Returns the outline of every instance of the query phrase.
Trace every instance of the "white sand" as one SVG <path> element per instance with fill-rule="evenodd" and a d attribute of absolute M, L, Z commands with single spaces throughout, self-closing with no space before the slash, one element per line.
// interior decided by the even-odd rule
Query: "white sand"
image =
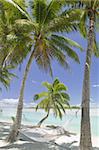
<path fill-rule="evenodd" d="M 0 126 L 0 150 L 8 150 L 6 149 L 13 150 L 50 150 L 79 150 L 78 145 L 79 147 L 79 135 L 72 134 L 68 132 L 64 132 L 66 131 L 61 127 L 54 129 L 53 129 L 49 127 L 36 128 L 32 128 L 24 127 L 20 132 L 20 140 L 12 144 L 7 143 L 2 139 L 5 139 L 9 132 L 9 125 L 7 125 L 4 123 L 3 122 Z M 93 147 L 94 147 L 93 150 L 99 150 L 99 141 L 98 137 L 92 137 Z M 96 147 L 98 148 L 95 148 Z"/>

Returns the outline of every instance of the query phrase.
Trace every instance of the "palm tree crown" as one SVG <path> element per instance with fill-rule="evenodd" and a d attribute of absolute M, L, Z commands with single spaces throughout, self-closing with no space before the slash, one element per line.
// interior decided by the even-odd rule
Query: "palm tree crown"
<path fill-rule="evenodd" d="M 75 1 L 76 10 L 80 8 L 81 12 L 81 14 L 79 26 L 79 30 L 83 36 L 83 37 L 87 38 L 87 46 L 86 57 L 84 73 L 83 87 L 82 92 L 81 116 L 81 127 L 80 144 L 80 149 L 83 150 L 92 150 L 91 132 L 90 117 L 90 74 L 92 59 L 92 54 L 93 54 L 98 57 L 99 57 L 99 50 L 96 39 L 96 24 L 98 23 L 97 21 L 99 18 L 99 2 L 98 0 L 92 1 L 94 0 L 90 0 L 84 1 L 86 0 L 80 0 L 79 2 Z"/>
<path fill-rule="evenodd" d="M 2 13 L 1 21 L 2 23 L 0 27 L 1 27 L 0 34 L 4 33 L 3 34 L 1 41 L 5 41 L 6 42 L 7 52 L 5 47 L 3 47 L 1 53 L 3 52 L 7 61 L 11 64 L 18 64 L 22 62 L 22 61 L 27 55 L 34 46 L 34 56 L 37 63 L 39 67 L 45 69 L 43 70 L 50 71 L 51 75 L 52 74 L 51 65 L 51 60 L 56 59 L 62 66 L 67 67 L 68 65 L 66 59 L 66 54 L 72 58 L 79 63 L 79 59 L 77 55 L 73 50 L 72 47 L 76 47 L 81 49 L 80 45 L 73 41 L 65 37 L 61 34 L 61 32 L 66 31 L 67 33 L 76 30 L 77 21 L 76 23 L 74 19 L 78 20 L 79 16 L 75 16 L 75 13 L 71 11 L 71 12 L 67 11 L 66 13 L 62 13 L 62 3 L 58 2 L 55 0 L 48 2 L 45 0 L 35 0 L 33 4 L 32 0 L 29 7 L 30 9 L 30 15 L 25 9 L 25 5 L 23 0 L 17 1 L 15 1 L 12 3 L 0 0 L 0 1 L 4 8 L 4 10 L 1 9 Z M 56 33 L 60 31 L 60 35 Z M 1 42 L 3 46 L 4 44 L 3 43 Z"/>
<path fill-rule="evenodd" d="M 59 116 L 61 120 L 62 116 L 62 112 L 65 113 L 65 106 L 69 106 L 69 102 L 70 98 L 68 94 L 66 93 L 67 89 L 67 87 L 57 79 L 56 78 L 52 84 L 47 82 L 43 82 L 42 85 L 47 88 L 47 91 L 43 92 L 40 93 L 35 95 L 34 97 L 34 101 L 36 101 L 40 100 L 41 101 L 37 104 L 36 109 L 36 110 L 40 108 L 46 109 L 44 110 L 47 112 L 51 109 L 52 109 L 54 114 L 56 117 Z"/>
<path fill-rule="evenodd" d="M 34 3 L 31 0 L 30 7 L 30 15 L 28 12 L 28 19 L 20 19 L 16 21 L 16 24 L 17 28 L 21 28 L 21 32 L 25 30 L 25 32 L 29 31 L 29 37 L 31 38 L 30 42 L 32 39 L 32 44 L 30 44 L 32 48 L 31 49 L 35 48 L 34 49 L 34 56 L 38 66 L 46 71 L 50 71 L 51 75 L 52 73 L 51 64 L 51 60 L 53 60 L 55 58 L 62 66 L 67 67 L 68 65 L 66 59 L 66 54 L 72 58 L 76 61 L 79 62 L 79 59 L 77 55 L 73 50 L 72 47 L 76 47 L 81 49 L 80 45 L 73 41 L 68 38 L 64 37 L 61 33 L 62 32 L 64 31 L 69 32 L 74 31 L 76 28 L 76 23 L 74 18 L 72 21 L 71 22 L 70 19 L 73 14 L 68 12 L 67 12 L 66 16 L 63 12 L 62 14 L 62 4 L 59 2 L 58 4 L 56 0 L 55 0 L 48 3 L 47 2 L 46 0 L 35 0 Z M 56 33 L 60 31 L 60 34 L 58 34 Z M 78 19 L 78 17 L 74 17 L 77 19 Z"/>
<path fill-rule="evenodd" d="M 86 38 L 88 34 L 87 34 L 89 29 L 88 26 L 89 28 L 88 22 L 90 19 L 90 17 L 93 17 L 95 22 L 95 25 L 93 37 L 93 43 L 92 50 L 93 54 L 97 57 L 99 57 L 99 49 L 98 45 L 99 43 L 97 41 L 96 36 L 96 32 L 97 28 L 99 28 L 98 24 L 99 16 L 99 1 L 97 0 L 94 1 L 92 0 L 85 1 L 83 0 L 79 2 L 79 7 L 81 10 L 81 16 L 79 26 L 79 30 L 80 32 L 83 36 L 84 37 Z"/>
<path fill-rule="evenodd" d="M 26 57 L 28 52 L 29 52 L 30 46 L 29 47 L 30 42 L 30 38 L 24 29 L 23 30 L 17 26 L 16 27 L 15 20 L 18 19 L 26 19 L 25 15 L 23 14 L 12 4 L 11 3 L 4 0 L 0 0 L 0 33 L 0 65 L 3 66 L 7 64 L 14 65 L 12 66 L 17 66 L 17 64 L 21 63 L 25 57 Z M 19 2 L 21 2 L 20 0 Z"/>

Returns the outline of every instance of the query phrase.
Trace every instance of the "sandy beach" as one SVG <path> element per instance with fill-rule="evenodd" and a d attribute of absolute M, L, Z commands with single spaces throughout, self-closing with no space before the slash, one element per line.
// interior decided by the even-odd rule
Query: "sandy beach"
<path fill-rule="evenodd" d="M 48 149 L 55 150 L 79 150 L 79 135 L 76 134 L 69 131 L 69 132 L 64 129 L 63 127 L 57 126 L 58 127 L 52 126 L 43 126 L 40 128 L 33 126 L 35 127 L 27 126 L 22 126 L 22 130 L 21 128 L 20 133 L 18 141 L 11 144 L 5 142 L 5 139 L 9 132 L 11 124 L 10 123 L 2 122 L 0 124 L 0 150 L 8 150 L 6 149 L 13 150 L 50 150 Z M 99 141 L 98 137 L 92 137 L 93 146 L 93 150 L 99 150 Z"/>

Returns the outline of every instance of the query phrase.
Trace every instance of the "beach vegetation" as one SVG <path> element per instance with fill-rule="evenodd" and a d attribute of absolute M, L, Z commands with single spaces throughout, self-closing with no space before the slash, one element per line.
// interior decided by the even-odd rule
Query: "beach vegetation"
<path fill-rule="evenodd" d="M 79 31 L 83 37 L 87 39 L 87 44 L 86 57 L 84 71 L 83 87 L 82 92 L 81 112 L 81 127 L 80 144 L 80 150 L 92 150 L 91 130 L 90 119 L 90 74 L 91 70 L 92 58 L 93 55 L 97 57 L 99 57 L 99 49 L 96 37 L 96 29 L 99 28 L 99 0 L 82 0 L 78 1 L 75 1 L 75 6 L 73 3 L 73 7 L 76 10 L 80 9 L 81 13 L 80 22 L 78 28 Z"/>
<path fill-rule="evenodd" d="M 92 1 L 94 0 L 88 0 L 86 1 L 82 0 L 80 6 L 79 6 L 82 12 L 82 14 L 80 22 L 79 27 L 81 34 L 87 38 L 87 44 L 86 59 L 85 63 L 84 74 L 83 85 L 82 94 L 81 115 L 81 128 L 80 145 L 80 150 L 92 150 L 91 130 L 90 119 L 90 85 L 90 77 L 91 67 L 92 59 L 92 55 L 96 55 L 94 56 L 99 57 L 99 48 L 97 44 L 96 37 L 96 24 L 98 23 L 97 18 L 99 19 L 99 2 L 98 0 Z"/>
<path fill-rule="evenodd" d="M 28 50 L 28 46 L 29 46 L 27 43 L 28 37 L 27 39 L 27 34 L 22 31 L 21 29 L 19 30 L 18 26 L 15 25 L 15 20 L 21 18 L 25 18 L 25 16 L 15 7 L 10 3 L 4 0 L 0 0 L 0 81 L 8 90 L 8 88 L 13 77 L 17 77 L 16 76 L 13 72 L 13 71 L 23 60 L 26 56 Z M 24 35 L 24 39 L 23 37 Z M 24 52 L 23 50 L 24 48 Z"/>
<path fill-rule="evenodd" d="M 23 0 L 14 0 L 10 1 L 4 0 L 0 0 L 0 82 L 7 88 L 9 87 L 12 77 L 15 77 L 11 70 L 15 68 L 22 63 L 24 59 L 28 56 L 29 57 L 24 73 L 19 97 L 19 101 L 15 118 L 12 117 L 13 123 L 12 129 L 7 139 L 8 142 L 14 142 L 17 138 L 21 125 L 23 105 L 24 93 L 25 86 L 29 71 L 34 59 L 37 64 L 39 68 L 47 72 L 53 77 L 53 73 L 51 63 L 55 58 L 63 68 L 68 68 L 67 57 L 68 56 L 74 60 L 79 63 L 79 59 L 73 48 L 74 47 L 82 49 L 80 45 L 72 40 L 63 35 L 62 33 L 68 33 L 73 32 L 78 30 L 84 38 L 87 38 L 87 45 L 85 65 L 84 72 L 83 86 L 82 93 L 81 116 L 81 127 L 80 146 L 80 150 L 92 150 L 91 130 L 90 119 L 90 73 L 91 69 L 92 57 L 94 55 L 99 58 L 99 50 L 96 37 L 96 30 L 99 25 L 98 23 L 99 19 L 99 0 L 77 0 L 73 1 L 59 0 L 49 0 L 51 1 L 43 0 L 30 0 L 29 4 L 27 2 L 28 8 L 25 4 L 27 3 Z M 69 103 L 68 103 L 69 97 L 67 93 L 68 98 L 67 98 L 60 94 L 64 91 L 64 92 L 68 89 L 64 86 L 64 90 L 63 89 L 59 95 L 59 90 L 55 95 L 55 90 L 50 91 L 50 88 L 54 88 L 54 82 L 59 81 L 58 79 L 55 79 L 53 83 L 44 82 L 43 84 L 48 90 L 47 92 L 39 93 L 34 96 L 35 101 L 41 100 L 37 105 L 36 110 L 40 109 L 44 109 L 48 114 L 40 121 L 38 125 L 40 126 L 44 120 L 48 118 L 51 108 L 55 115 L 61 118 L 66 109 L 77 108 L 73 106 L 69 107 Z M 67 102 L 68 104 L 64 104 Z"/>
<path fill-rule="evenodd" d="M 25 9 L 25 12 L 22 6 L 19 2 L 14 0 L 12 4 L 14 4 L 15 8 L 17 8 L 21 13 L 25 15 L 26 19 L 20 19 L 20 18 L 15 21 L 16 26 L 20 29 L 21 29 L 20 32 L 16 32 L 19 34 L 22 31 L 27 34 L 27 32 L 31 40 L 26 40 L 29 44 L 26 45 L 30 45 L 29 52 L 28 50 L 29 57 L 24 73 L 20 91 L 18 107 L 17 108 L 16 118 L 11 131 L 7 139 L 8 142 L 14 142 L 17 138 L 21 124 L 22 116 L 23 104 L 24 92 L 26 81 L 33 61 L 34 59 L 40 69 L 44 70 L 50 74 L 51 76 L 53 75 L 51 66 L 51 62 L 55 59 L 57 60 L 62 67 L 68 68 L 68 64 L 67 62 L 66 55 L 73 59 L 77 62 L 79 63 L 79 59 L 77 53 L 73 50 L 73 46 L 82 50 L 81 46 L 77 43 L 70 39 L 64 36 L 60 33 L 66 32 L 67 33 L 74 31 L 76 31 L 79 15 L 75 15 L 74 12 L 68 10 L 67 13 L 63 13 L 63 8 L 64 0 L 57 3 L 57 0 L 50 1 L 44 0 L 35 0 L 30 2 L 28 6 L 30 10 L 30 12 Z M 23 42 L 24 38 L 23 37 L 23 41 L 21 38 L 21 42 Z M 23 54 L 25 51 L 23 52 L 22 50 Z"/>
<path fill-rule="evenodd" d="M 7 67 L 2 67 L 4 68 L 0 67 L 0 82 L 7 90 L 9 88 L 10 84 L 11 81 L 13 77 L 16 77 L 16 75 L 11 72 L 12 70 L 12 66 L 5 66 Z M 2 90 L 2 88 L 0 87 L 1 92 Z"/>
<path fill-rule="evenodd" d="M 62 117 L 65 112 L 65 108 L 67 105 L 68 109 L 70 107 L 69 102 L 70 98 L 68 93 L 67 95 L 67 88 L 63 83 L 59 81 L 60 80 L 56 78 L 53 82 L 52 84 L 48 82 L 43 82 L 42 85 L 48 90 L 34 95 L 34 102 L 37 102 L 38 103 L 36 107 L 36 111 L 40 108 L 44 109 L 47 114 L 46 115 L 38 124 L 39 128 L 43 122 L 47 119 L 51 111 L 52 111 L 55 117 L 60 117 L 58 118 L 62 119 Z M 38 102 L 39 101 L 41 102 Z"/>

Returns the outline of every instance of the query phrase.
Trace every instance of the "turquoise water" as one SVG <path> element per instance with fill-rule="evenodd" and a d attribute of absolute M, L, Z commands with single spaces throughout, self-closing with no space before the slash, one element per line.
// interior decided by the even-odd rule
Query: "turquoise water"
<path fill-rule="evenodd" d="M 79 134 L 80 132 L 80 110 L 66 110 L 66 114 L 64 115 L 62 120 L 59 119 L 54 117 L 52 113 L 51 113 L 49 117 L 44 123 L 45 124 L 62 125 L 65 129 Z M 35 112 L 35 110 L 29 109 L 24 109 L 23 112 L 23 116 L 22 123 L 30 125 L 35 125 L 47 114 L 42 110 L 37 111 L 39 112 Z M 99 109 L 92 109 L 91 112 L 91 123 L 92 135 L 95 136 L 99 136 Z M 0 121 L 7 121 L 12 122 L 11 116 L 15 116 L 16 109 L 14 108 L 3 108 L 3 112 L 0 112 Z"/>

